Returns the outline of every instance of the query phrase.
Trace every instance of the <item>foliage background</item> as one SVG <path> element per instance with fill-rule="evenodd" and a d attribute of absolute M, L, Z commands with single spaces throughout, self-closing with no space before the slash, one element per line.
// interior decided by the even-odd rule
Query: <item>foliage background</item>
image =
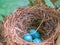
<path fill-rule="evenodd" d="M 3 22 L 3 17 L 6 16 L 7 16 L 13 12 L 16 8 L 23 7 L 27 6 L 29 3 L 32 7 L 33 5 L 33 3 L 32 3 L 34 0 L 4 0 L 0 0 L 0 22 Z M 60 0 L 57 0 L 54 4 L 53 6 L 53 3 L 50 1 L 52 0 L 44 0 L 46 5 L 52 7 L 56 7 L 54 6 L 60 7 Z M 36 1 L 36 2 L 40 0 L 35 0 Z"/>
<path fill-rule="evenodd" d="M 28 3 L 29 5 L 29 1 L 27 0 L 0 0 L 0 21 L 3 21 L 3 16 L 7 16 L 12 13 L 15 9 L 19 7 L 23 7 L 27 5 Z"/>

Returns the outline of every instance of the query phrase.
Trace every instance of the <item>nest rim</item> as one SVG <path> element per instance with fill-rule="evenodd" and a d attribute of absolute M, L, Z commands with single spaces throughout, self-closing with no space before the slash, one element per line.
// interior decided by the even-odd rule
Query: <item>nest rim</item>
<path fill-rule="evenodd" d="M 19 38 L 22 39 L 25 42 L 29 44 L 36 44 L 32 42 L 27 42 L 21 38 Z M 4 23 L 4 28 L 7 28 L 5 26 L 7 21 L 8 22 L 8 20 Z M 45 41 L 48 41 L 48 39 L 43 41 L 42 43 L 45 43 Z M 7 17 L 11 19 L 12 16 Z M 50 37 L 49 39 L 51 39 L 53 36 Z M 20 13 L 22 13 L 22 11 L 25 11 L 23 10 L 21 11 Z M 15 19 L 12 19 L 12 21 Z M 13 23 L 10 23 L 10 24 L 13 24 Z M 13 25 L 12 26 L 14 28 Z M 56 32 L 54 34 L 56 34 Z M 6 29 L 3 29 L 6 30 Z M 28 8 L 29 9 L 29 8 Z M 27 9 L 26 10 L 27 10 Z M 10 21 L 9 21 L 10 22 Z M 58 26 L 57 26 L 58 27 Z M 47 42 L 46 43 L 47 43 Z"/>

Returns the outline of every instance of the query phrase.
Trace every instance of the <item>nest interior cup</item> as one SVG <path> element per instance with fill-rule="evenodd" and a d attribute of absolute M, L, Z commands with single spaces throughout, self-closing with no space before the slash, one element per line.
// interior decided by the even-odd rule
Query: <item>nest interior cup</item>
<path fill-rule="evenodd" d="M 38 32 L 41 33 L 41 38 L 43 42 L 42 43 L 43 44 L 46 45 L 47 43 L 46 44 L 44 43 L 44 40 L 45 42 L 48 42 L 49 45 L 52 44 L 53 45 L 52 41 L 51 41 L 52 37 L 55 33 L 56 32 L 56 29 L 58 25 L 58 18 L 56 17 L 56 14 L 58 16 L 60 13 L 57 13 L 57 11 L 55 9 L 52 8 L 48 8 L 48 7 L 33 7 L 33 8 L 29 8 L 29 7 L 21 9 L 19 7 L 14 13 L 7 17 L 7 20 L 4 22 L 4 30 L 3 30 L 3 34 L 5 39 L 6 38 L 7 41 L 7 45 L 24 45 L 24 44 L 26 45 L 29 44 L 29 45 L 38 45 L 38 44 L 36 44 L 32 42 L 26 42 L 25 40 L 22 39 L 22 36 L 28 32 L 29 29 L 33 28 L 36 29 L 39 27 Z M 54 36 L 55 38 L 53 39 L 53 41 L 57 38 Z M 49 41 L 52 43 L 49 43 Z M 40 26 L 40 27 L 39 26 Z M 39 45 L 40 45 L 40 44 Z"/>

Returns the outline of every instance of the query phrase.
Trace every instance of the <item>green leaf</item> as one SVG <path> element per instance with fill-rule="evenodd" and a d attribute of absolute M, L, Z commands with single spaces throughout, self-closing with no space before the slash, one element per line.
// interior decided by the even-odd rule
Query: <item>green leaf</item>
<path fill-rule="evenodd" d="M 3 22 L 3 18 L 0 14 L 0 22 Z"/>
<path fill-rule="evenodd" d="M 23 7 L 27 6 L 29 3 L 29 1 L 27 0 L 0 0 L 0 21 L 3 22 L 3 16 L 7 16 L 11 14 L 15 9 L 16 11 L 16 8 Z"/>
<path fill-rule="evenodd" d="M 58 7 L 60 7 L 60 0 L 57 0 L 54 4 Z"/>
<path fill-rule="evenodd" d="M 29 0 L 30 6 L 33 6 L 34 5 L 34 1 L 33 0 Z"/>
<path fill-rule="evenodd" d="M 29 2 L 28 0 L 0 0 L 0 14 L 4 15 L 2 16 L 7 16 L 11 13 L 17 8 L 26 6 L 30 3 Z"/>
<path fill-rule="evenodd" d="M 46 5 L 51 7 L 54 8 L 55 8 L 54 4 L 49 0 L 44 0 Z"/>

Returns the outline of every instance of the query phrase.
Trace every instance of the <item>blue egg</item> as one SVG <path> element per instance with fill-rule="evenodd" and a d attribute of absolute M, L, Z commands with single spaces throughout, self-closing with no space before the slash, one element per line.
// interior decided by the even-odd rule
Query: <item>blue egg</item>
<path fill-rule="evenodd" d="M 41 39 L 37 38 L 36 38 L 32 41 L 35 43 L 41 43 L 42 42 Z"/>
<path fill-rule="evenodd" d="M 28 34 L 24 34 L 23 37 L 23 39 L 28 42 L 32 42 L 33 39 L 31 35 L 27 33 Z"/>
<path fill-rule="evenodd" d="M 36 38 L 40 38 L 40 34 L 37 32 L 31 35 L 33 36 L 31 37 Z"/>
<path fill-rule="evenodd" d="M 40 37 L 40 33 L 38 31 L 37 33 L 35 29 L 30 29 L 29 32 L 32 36 L 34 38 L 39 38 Z"/>
<path fill-rule="evenodd" d="M 30 28 L 29 33 L 33 33 L 37 31 L 35 29 L 31 29 Z"/>

